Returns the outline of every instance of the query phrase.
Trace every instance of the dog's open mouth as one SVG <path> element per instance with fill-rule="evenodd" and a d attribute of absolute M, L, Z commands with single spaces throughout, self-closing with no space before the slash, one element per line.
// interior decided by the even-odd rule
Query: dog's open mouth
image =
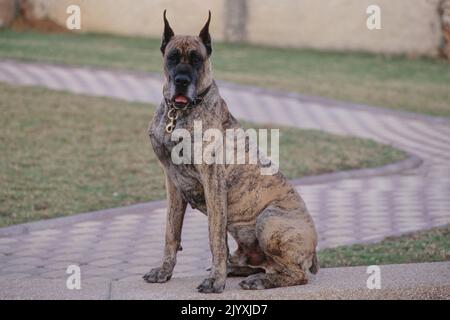
<path fill-rule="evenodd" d="M 174 103 L 177 108 L 181 108 L 185 107 L 190 104 L 190 99 L 187 97 L 183 95 L 177 95 L 173 100 Z"/>

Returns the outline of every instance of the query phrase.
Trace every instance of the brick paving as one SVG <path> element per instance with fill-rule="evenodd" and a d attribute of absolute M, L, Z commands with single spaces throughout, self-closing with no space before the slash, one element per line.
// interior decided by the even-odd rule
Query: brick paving
<path fill-rule="evenodd" d="M 320 248 L 379 240 L 384 237 L 443 225 L 450 222 L 450 121 L 442 119 L 362 106 L 358 106 L 244 86 L 220 83 L 220 90 L 232 113 L 238 118 L 258 122 L 317 129 L 333 133 L 369 138 L 395 146 L 422 160 L 400 170 L 389 171 L 377 170 L 371 174 L 354 175 L 338 178 L 307 179 L 296 181 L 295 185 L 305 200 L 316 222 L 320 238 Z M 65 271 L 69 264 L 81 265 L 83 279 L 121 280 L 138 276 L 159 264 L 163 247 L 165 209 L 162 203 L 149 206 L 145 205 L 115 209 L 114 214 L 92 214 L 63 218 L 0 229 L 0 299 L 2 295 L 1 284 L 26 279 L 66 279 Z M 0 81 L 16 85 L 37 85 L 70 92 L 157 104 L 161 98 L 161 77 L 156 75 L 28 63 L 0 60 Z M 183 237 L 183 250 L 179 255 L 174 277 L 198 276 L 205 275 L 210 259 L 206 218 L 195 210 L 189 210 L 186 215 Z"/>

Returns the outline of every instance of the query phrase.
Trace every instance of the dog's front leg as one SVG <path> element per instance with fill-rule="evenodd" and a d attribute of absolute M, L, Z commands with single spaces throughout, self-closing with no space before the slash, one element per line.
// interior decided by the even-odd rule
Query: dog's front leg
<path fill-rule="evenodd" d="M 212 265 L 209 278 L 205 279 L 197 288 L 199 292 L 206 293 L 220 293 L 224 291 L 227 272 L 227 259 L 228 255 L 227 236 L 227 195 L 225 173 L 223 165 L 217 165 L 206 165 L 202 168 L 201 173 L 205 196 L 208 218 L 208 225 L 210 245 L 212 256 Z"/>
<path fill-rule="evenodd" d="M 143 277 L 147 282 L 154 283 L 156 282 L 161 283 L 170 280 L 176 263 L 176 258 L 177 252 L 180 248 L 182 227 L 187 204 L 183 199 L 180 192 L 166 174 L 166 187 L 168 203 L 166 226 L 166 230 L 164 254 L 162 266 L 153 269 Z"/>

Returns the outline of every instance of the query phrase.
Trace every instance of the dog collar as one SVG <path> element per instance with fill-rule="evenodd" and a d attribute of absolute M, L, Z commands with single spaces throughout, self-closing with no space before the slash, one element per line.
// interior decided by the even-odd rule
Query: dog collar
<path fill-rule="evenodd" d="M 167 114 L 168 122 L 165 129 L 167 133 L 171 134 L 174 130 L 176 125 L 176 121 L 179 117 L 181 111 L 184 111 L 188 109 L 191 109 L 202 103 L 205 97 L 209 91 L 212 86 L 212 84 L 211 84 L 199 94 L 196 97 L 192 102 L 181 108 L 177 108 L 174 102 L 170 100 L 165 97 L 165 102 L 169 109 L 168 113 Z"/>
<path fill-rule="evenodd" d="M 191 109 L 202 103 L 205 97 L 211 88 L 213 83 L 199 93 L 193 101 L 185 105 L 184 107 L 180 108 L 176 107 L 175 103 L 169 99 L 165 97 L 164 97 L 166 105 L 170 108 L 172 108 L 176 110 L 184 110 Z"/>

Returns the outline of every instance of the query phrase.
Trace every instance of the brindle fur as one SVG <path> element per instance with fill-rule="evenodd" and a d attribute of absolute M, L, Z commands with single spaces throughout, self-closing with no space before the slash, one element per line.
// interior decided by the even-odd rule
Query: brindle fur
<path fill-rule="evenodd" d="M 317 236 L 314 223 L 301 197 L 281 172 L 271 175 L 260 175 L 261 164 L 229 165 L 211 164 L 174 165 L 171 159 L 171 151 L 176 143 L 171 141 L 171 135 L 165 131 L 167 120 L 168 107 L 163 100 L 149 126 L 149 134 L 153 148 L 163 167 L 166 181 L 168 204 L 164 256 L 162 266 L 152 270 L 143 277 L 148 282 L 167 282 L 171 277 L 176 261 L 177 252 L 180 248 L 182 224 L 187 204 L 207 215 L 212 263 L 209 277 L 202 282 L 197 289 L 205 293 L 219 293 L 224 290 L 227 273 L 231 276 L 249 276 L 239 284 L 244 289 L 259 289 L 298 285 L 307 283 L 307 270 L 315 273 L 319 270 L 316 255 Z M 211 86 L 202 103 L 193 108 L 182 112 L 176 124 L 176 128 L 183 128 L 193 132 L 194 121 L 202 121 L 203 130 L 215 128 L 224 132 L 230 128 L 241 128 L 240 124 L 230 113 L 225 102 L 220 96 L 218 88 L 213 80 L 211 66 L 204 35 L 196 36 L 174 36 L 166 19 L 165 32 L 162 49 L 164 58 L 164 67 L 165 79 L 163 93 L 168 98 L 171 78 L 167 60 L 167 52 L 175 48 L 181 51 L 181 62 L 188 63 L 191 49 L 200 52 L 203 58 L 203 63 L 198 76 L 196 89 L 197 93 Z M 227 237 L 227 230 L 236 241 L 238 248 L 231 256 L 228 252 Z"/>

